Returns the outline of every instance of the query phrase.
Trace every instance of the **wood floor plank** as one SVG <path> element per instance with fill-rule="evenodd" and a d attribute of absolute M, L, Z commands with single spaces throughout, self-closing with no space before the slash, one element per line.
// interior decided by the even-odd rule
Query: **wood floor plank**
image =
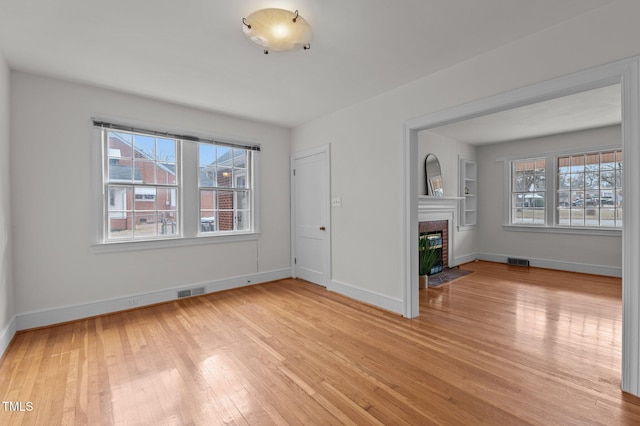
<path fill-rule="evenodd" d="M 339 295 L 303 281 L 290 279 L 202 296 L 16 334 L 0 365 L 0 394 L 1 400 L 33 404 L 32 412 L 0 411 L 0 425 L 145 425 L 156 424 L 195 425 L 405 424 L 612 425 L 640 424 L 640 399 L 620 391 L 621 351 L 621 279 L 476 261 L 462 266 L 473 273 L 445 285 L 420 291 L 420 317 L 411 320 Z"/>

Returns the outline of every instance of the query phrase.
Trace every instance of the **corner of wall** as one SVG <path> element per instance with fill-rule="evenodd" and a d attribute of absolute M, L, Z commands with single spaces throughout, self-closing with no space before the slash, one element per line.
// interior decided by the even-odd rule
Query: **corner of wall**
<path fill-rule="evenodd" d="M 16 325 L 14 307 L 14 288 L 12 268 L 11 206 L 10 201 L 11 188 L 10 183 L 10 100 L 10 68 L 0 52 L 0 356 L 7 349 L 16 332 Z"/>
<path fill-rule="evenodd" d="M 1 360 L 5 352 L 11 343 L 17 331 L 17 326 L 16 317 L 14 316 L 5 326 L 0 329 L 0 358 Z"/>

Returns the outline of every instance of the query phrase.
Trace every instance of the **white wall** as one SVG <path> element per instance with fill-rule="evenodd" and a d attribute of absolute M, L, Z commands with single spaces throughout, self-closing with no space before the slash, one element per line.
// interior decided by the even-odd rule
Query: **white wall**
<path fill-rule="evenodd" d="M 432 153 L 438 157 L 441 166 L 445 196 L 459 197 L 459 157 L 469 160 L 476 160 L 476 151 L 474 146 L 432 132 L 428 130 L 418 132 L 418 169 L 419 195 L 424 195 L 426 191 L 426 181 L 424 175 L 424 161 L 427 154 Z M 457 259 L 470 258 L 476 258 L 476 236 L 477 232 L 475 228 L 460 230 L 455 223 L 453 230 L 453 246 L 455 251 L 454 255 Z"/>
<path fill-rule="evenodd" d="M 117 299 L 136 294 L 143 295 L 177 287 L 239 277 L 250 277 L 275 271 L 290 276 L 289 163 L 290 133 L 288 129 L 98 88 L 41 77 L 14 71 L 11 76 L 12 175 L 16 309 L 20 329 L 70 317 L 100 313 L 100 307 L 46 316 L 39 313 Z M 260 169 L 261 192 L 260 217 L 262 233 L 258 241 L 235 242 L 149 250 L 96 254 L 91 248 L 91 163 L 92 126 L 91 117 L 96 115 L 111 117 L 200 134 L 260 142 L 262 146 Z M 117 304 L 108 304 L 106 310 L 126 308 Z"/>
<path fill-rule="evenodd" d="M 0 356 L 4 351 L 16 331 L 13 319 L 15 314 L 14 305 L 14 290 L 12 272 L 11 222 L 10 203 L 10 126 L 9 100 L 10 94 L 10 75 L 9 68 L 0 54 Z"/>
<path fill-rule="evenodd" d="M 418 132 L 418 176 L 419 190 L 418 195 L 426 195 L 426 183 L 424 173 L 424 161 L 427 154 L 432 153 L 438 157 L 441 167 L 442 172 L 445 196 L 459 196 L 458 185 L 459 187 L 459 169 L 458 162 L 459 156 L 471 160 L 475 160 L 475 147 L 469 144 L 436 134 L 428 130 Z"/>
<path fill-rule="evenodd" d="M 532 265 L 539 266 L 555 267 L 559 269 L 578 270 L 607 274 L 614 272 L 621 273 L 622 253 L 621 235 L 615 236 L 573 235 L 508 231 L 503 229 L 504 189 L 504 161 L 497 160 L 510 156 L 543 154 L 591 148 L 598 149 L 604 146 L 621 145 L 621 136 L 620 125 L 603 128 L 519 141 L 480 146 L 476 149 L 479 168 L 479 193 L 483 194 L 479 199 L 478 247 L 481 259 L 500 260 L 509 256 L 532 259 Z"/>
<path fill-rule="evenodd" d="M 391 303 L 403 299 L 403 282 L 402 235 L 403 123 L 409 119 L 627 57 L 640 53 L 640 26 L 636 22 L 640 12 L 640 1 L 622 0 L 497 49 L 364 102 L 349 107 L 300 126 L 293 131 L 293 150 L 299 150 L 332 143 L 332 196 L 342 196 L 342 207 L 332 209 L 332 278 L 371 295 L 367 300 L 373 303 L 385 296 Z M 402 312 L 402 305 L 397 303 L 395 311 Z"/>

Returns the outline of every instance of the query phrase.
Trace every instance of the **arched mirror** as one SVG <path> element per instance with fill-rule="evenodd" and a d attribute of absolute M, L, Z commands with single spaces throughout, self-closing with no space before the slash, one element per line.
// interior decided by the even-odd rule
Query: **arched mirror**
<path fill-rule="evenodd" d="M 425 172 L 427 193 L 426 195 L 438 197 L 444 196 L 443 185 L 440 163 L 436 155 L 430 152 L 425 159 Z"/>

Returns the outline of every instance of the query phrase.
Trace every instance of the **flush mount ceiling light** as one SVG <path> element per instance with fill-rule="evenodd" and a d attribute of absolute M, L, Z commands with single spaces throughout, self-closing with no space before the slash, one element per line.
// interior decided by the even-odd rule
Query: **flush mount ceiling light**
<path fill-rule="evenodd" d="M 312 33 L 309 25 L 307 21 L 299 15 L 297 10 L 294 12 L 282 9 L 270 8 L 256 11 L 243 19 L 243 31 L 250 41 L 263 49 L 265 55 L 272 51 L 286 51 L 301 48 L 305 50 L 310 49 L 310 44 Z"/>

